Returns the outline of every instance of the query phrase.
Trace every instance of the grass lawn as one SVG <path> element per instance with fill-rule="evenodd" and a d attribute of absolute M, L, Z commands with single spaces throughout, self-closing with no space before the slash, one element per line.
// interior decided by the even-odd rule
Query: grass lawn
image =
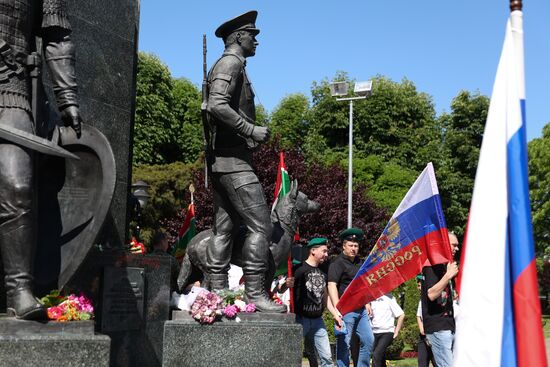
<path fill-rule="evenodd" d="M 550 338 L 550 315 L 543 315 L 542 318 L 543 329 L 545 338 Z"/>
<path fill-rule="evenodd" d="M 387 363 L 388 366 L 403 367 L 417 367 L 418 363 L 416 358 L 406 358 L 408 359 L 394 360 L 388 360 Z"/>

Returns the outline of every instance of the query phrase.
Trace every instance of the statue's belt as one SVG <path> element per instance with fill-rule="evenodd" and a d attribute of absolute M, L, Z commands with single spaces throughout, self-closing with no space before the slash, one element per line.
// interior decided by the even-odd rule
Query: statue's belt
<path fill-rule="evenodd" d="M 0 72 L 8 69 L 15 74 L 21 74 L 24 70 L 23 66 L 29 67 L 33 69 L 40 68 L 41 64 L 41 59 L 39 55 L 35 52 L 29 54 L 22 52 L 18 51 L 14 52 L 11 46 L 6 42 L 2 39 L 0 39 Z"/>

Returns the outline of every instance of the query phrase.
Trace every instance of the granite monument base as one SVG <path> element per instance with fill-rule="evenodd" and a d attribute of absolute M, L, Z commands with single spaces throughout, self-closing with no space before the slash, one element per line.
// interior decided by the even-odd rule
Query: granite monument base
<path fill-rule="evenodd" d="M 164 322 L 170 318 L 170 306 L 171 262 L 169 256 L 155 255 L 134 255 L 122 253 L 113 253 L 96 256 L 94 260 L 95 271 L 103 269 L 103 281 L 101 303 L 97 313 L 97 322 L 101 327 L 100 332 L 111 337 L 112 342 L 111 365 L 118 367 L 138 366 L 149 367 L 160 367 L 162 362 Z M 91 269 L 90 274 L 95 273 Z"/>
<path fill-rule="evenodd" d="M 165 322 L 164 331 L 163 366 L 222 366 L 226 367 L 281 366 L 287 367 L 301 366 L 302 354 L 302 328 L 300 324 L 295 323 L 295 316 L 291 314 L 240 314 L 241 323 L 225 319 L 210 325 L 201 325 L 190 317 L 187 312 L 173 312 L 173 320 Z"/>
<path fill-rule="evenodd" d="M 110 340 L 108 336 L 94 334 L 94 321 L 81 321 L 60 323 L 56 322 L 40 322 L 16 320 L 0 314 L 0 367 L 53 366 L 79 366 L 83 367 L 102 366 L 109 366 L 110 346 Z"/>

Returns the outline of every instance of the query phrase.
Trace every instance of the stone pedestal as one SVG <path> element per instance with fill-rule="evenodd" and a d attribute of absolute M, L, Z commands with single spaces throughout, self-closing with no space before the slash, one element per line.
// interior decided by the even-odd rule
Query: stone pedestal
<path fill-rule="evenodd" d="M 101 303 L 96 311 L 97 322 L 101 327 L 100 332 L 111 337 L 112 342 L 111 365 L 119 367 L 133 366 L 154 367 L 161 366 L 162 358 L 164 322 L 170 318 L 170 303 L 171 262 L 169 257 L 160 255 L 132 255 L 122 253 L 95 257 L 94 265 L 104 270 Z"/>
<path fill-rule="evenodd" d="M 79 366 L 84 367 L 109 366 L 110 340 L 108 336 L 94 334 L 94 321 L 81 321 L 61 323 L 57 322 L 41 322 L 17 320 L 0 315 L 0 367 L 9 366 L 25 367 L 29 366 Z"/>
<path fill-rule="evenodd" d="M 301 366 L 302 354 L 302 328 L 300 324 L 296 324 L 294 314 L 240 314 L 241 323 L 225 319 L 210 325 L 201 325 L 190 317 L 187 312 L 173 312 L 173 319 L 164 324 L 163 366 L 222 366 L 226 367 L 267 366 Z"/>

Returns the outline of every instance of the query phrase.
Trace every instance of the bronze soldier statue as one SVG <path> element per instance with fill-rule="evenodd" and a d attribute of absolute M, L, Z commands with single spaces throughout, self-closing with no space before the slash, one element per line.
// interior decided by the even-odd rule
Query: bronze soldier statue
<path fill-rule="evenodd" d="M 66 10 L 65 0 L 0 0 L 0 132 L 4 133 L 0 139 L 0 247 L 5 275 L 8 314 L 21 319 L 37 319 L 45 317 L 45 310 L 33 294 L 33 280 L 32 271 L 36 240 L 36 211 L 33 197 L 34 163 L 33 147 L 24 145 L 20 140 L 9 139 L 9 134 L 15 136 L 35 133 L 36 88 L 41 62 L 45 62 L 48 66 L 58 107 L 65 125 L 71 126 L 80 137 L 81 124 L 74 64 L 74 48 L 69 37 L 71 32 Z"/>
<path fill-rule="evenodd" d="M 214 193 L 214 217 L 213 240 L 209 243 L 206 253 L 207 277 L 212 291 L 227 288 L 229 263 L 231 256 L 233 240 L 242 224 L 247 230 L 246 238 L 242 251 L 245 292 L 248 302 L 255 303 L 257 310 L 265 312 L 286 312 L 286 307 L 272 302 L 265 291 L 265 275 L 268 270 L 269 248 L 272 231 L 269 209 L 266 202 L 263 190 L 252 166 L 252 148 L 269 139 L 269 131 L 266 127 L 255 125 L 256 116 L 253 91 L 245 69 L 247 58 L 255 55 L 255 50 L 258 44 L 255 37 L 260 32 L 255 25 L 257 11 L 250 11 L 224 23 L 216 30 L 215 35 L 224 41 L 225 51 L 212 67 L 208 76 L 209 93 L 207 103 L 209 139 L 208 165 L 211 173 Z"/>

